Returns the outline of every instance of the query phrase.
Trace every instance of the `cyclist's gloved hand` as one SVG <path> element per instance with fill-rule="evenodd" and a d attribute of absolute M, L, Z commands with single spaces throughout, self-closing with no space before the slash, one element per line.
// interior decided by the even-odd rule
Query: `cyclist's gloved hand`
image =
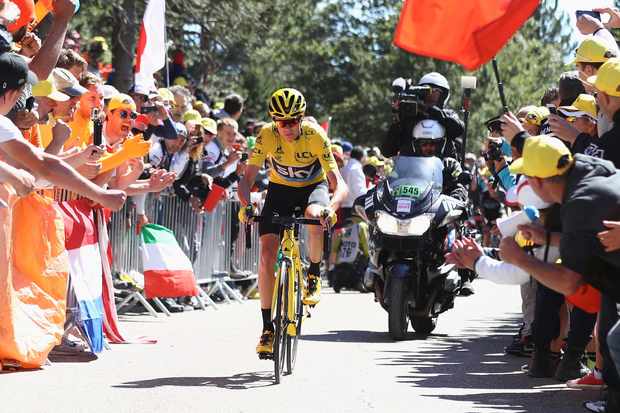
<path fill-rule="evenodd" d="M 336 224 L 337 220 L 337 216 L 335 212 L 330 208 L 326 207 L 327 208 L 324 208 L 321 214 L 321 220 L 323 225 L 325 226 L 332 227 Z"/>
<path fill-rule="evenodd" d="M 254 215 L 253 206 L 250 204 L 245 207 L 240 209 L 238 214 L 238 218 L 241 223 L 247 223 L 248 219 L 249 218 L 250 218 Z"/>

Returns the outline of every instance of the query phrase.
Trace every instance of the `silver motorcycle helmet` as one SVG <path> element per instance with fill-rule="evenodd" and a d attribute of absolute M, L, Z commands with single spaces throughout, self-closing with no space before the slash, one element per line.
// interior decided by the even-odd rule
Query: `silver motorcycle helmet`
<path fill-rule="evenodd" d="M 413 134 L 412 144 L 414 153 L 419 156 L 435 156 L 440 157 L 443 153 L 446 142 L 446 133 L 445 129 L 438 121 L 430 119 L 426 119 L 419 122 L 414 126 L 412 136 Z M 431 144 L 434 145 L 434 150 L 433 154 L 429 154 L 423 147 Z"/>

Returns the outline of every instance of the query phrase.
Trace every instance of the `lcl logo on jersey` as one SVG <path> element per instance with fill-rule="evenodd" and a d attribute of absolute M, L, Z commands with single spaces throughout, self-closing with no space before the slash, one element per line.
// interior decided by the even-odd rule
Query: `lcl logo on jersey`
<path fill-rule="evenodd" d="M 280 164 L 272 159 L 272 164 L 274 169 L 277 174 L 281 176 L 285 179 L 291 181 L 308 181 L 316 177 L 319 172 L 321 167 L 318 160 L 311 164 L 306 166 L 300 166 L 302 167 L 284 165 Z"/>
<path fill-rule="evenodd" d="M 295 154 L 295 158 L 296 160 L 301 162 L 306 161 L 312 158 L 312 154 L 309 152 L 306 151 L 302 152 L 296 152 Z"/>

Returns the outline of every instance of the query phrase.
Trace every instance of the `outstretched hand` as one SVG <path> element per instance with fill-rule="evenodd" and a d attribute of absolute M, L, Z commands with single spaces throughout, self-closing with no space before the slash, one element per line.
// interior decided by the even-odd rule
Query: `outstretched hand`
<path fill-rule="evenodd" d="M 482 248 L 473 238 L 465 238 L 461 240 L 456 240 L 450 253 L 446 254 L 446 263 L 455 265 L 460 268 L 465 268 L 475 270 L 474 266 L 477 259 L 485 254 Z"/>
<path fill-rule="evenodd" d="M 620 249 L 620 222 L 616 221 L 603 221 L 604 226 L 610 229 L 599 232 L 598 237 L 600 241 L 605 248 L 605 251 L 610 252 Z"/>

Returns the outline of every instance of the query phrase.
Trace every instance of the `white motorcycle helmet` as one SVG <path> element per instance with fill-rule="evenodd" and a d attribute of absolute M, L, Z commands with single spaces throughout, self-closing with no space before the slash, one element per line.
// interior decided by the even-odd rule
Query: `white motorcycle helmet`
<path fill-rule="evenodd" d="M 426 74 L 419 80 L 418 85 L 421 86 L 427 85 L 433 87 L 438 88 L 442 90 L 441 107 L 445 106 L 449 99 L 450 95 L 450 86 L 446 78 L 441 74 L 437 72 L 432 72 L 427 74 Z"/>
<path fill-rule="evenodd" d="M 414 153 L 423 156 L 421 149 L 422 144 L 434 143 L 435 147 L 435 151 L 434 156 L 441 156 L 443 152 L 446 140 L 445 137 L 446 133 L 445 129 L 438 121 L 430 119 L 426 119 L 417 123 L 413 129 L 413 142 L 412 142 Z"/>

